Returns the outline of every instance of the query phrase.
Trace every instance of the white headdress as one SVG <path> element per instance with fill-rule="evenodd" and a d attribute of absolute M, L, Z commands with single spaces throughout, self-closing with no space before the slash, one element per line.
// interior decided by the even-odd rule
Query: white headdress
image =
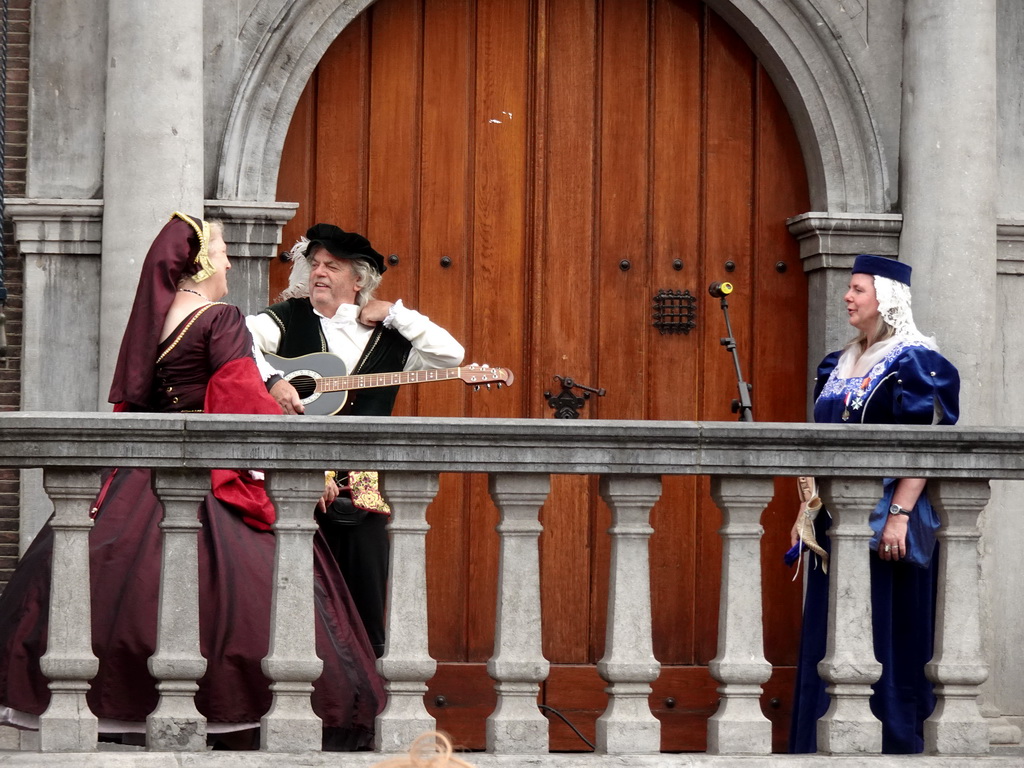
<path fill-rule="evenodd" d="M 932 348 L 936 346 L 934 338 L 926 336 L 919 331 L 913 319 L 910 287 L 902 282 L 878 275 L 873 275 L 876 296 L 879 306 L 878 310 L 885 322 L 894 329 L 896 337 L 903 341 L 916 341 Z"/>

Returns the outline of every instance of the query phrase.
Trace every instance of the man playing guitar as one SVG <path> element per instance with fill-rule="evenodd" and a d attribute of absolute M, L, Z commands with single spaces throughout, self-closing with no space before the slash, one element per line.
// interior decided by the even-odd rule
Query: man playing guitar
<path fill-rule="evenodd" d="M 383 258 L 362 235 L 346 232 L 335 225 L 321 223 L 311 227 L 291 250 L 292 276 L 281 301 L 245 319 L 254 339 L 257 361 L 269 391 L 287 414 L 302 414 L 305 409 L 298 391 L 262 356 L 268 352 L 288 359 L 327 351 L 340 358 L 346 371 L 353 375 L 458 367 L 464 356 L 464 348 L 447 331 L 399 301 L 392 303 L 372 297 L 386 268 Z M 342 472 L 329 482 L 316 516 L 343 573 L 378 658 L 383 653 L 388 545 L 386 526 L 389 510 L 377 491 L 375 473 Z M 341 413 L 360 415 L 391 415 L 398 386 L 366 388 L 350 393 Z"/>

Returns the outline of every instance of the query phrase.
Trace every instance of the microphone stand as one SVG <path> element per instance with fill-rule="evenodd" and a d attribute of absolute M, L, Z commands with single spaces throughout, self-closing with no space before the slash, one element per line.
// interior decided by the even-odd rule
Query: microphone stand
<path fill-rule="evenodd" d="M 720 344 L 728 349 L 732 353 L 737 381 L 739 398 L 732 400 L 731 407 L 732 412 L 739 414 L 738 421 L 753 422 L 751 395 L 752 385 L 743 379 L 736 343 L 731 327 L 726 296 L 732 291 L 732 286 L 727 283 L 712 283 L 708 290 L 713 297 L 719 297 L 728 336 L 720 339 Z"/>

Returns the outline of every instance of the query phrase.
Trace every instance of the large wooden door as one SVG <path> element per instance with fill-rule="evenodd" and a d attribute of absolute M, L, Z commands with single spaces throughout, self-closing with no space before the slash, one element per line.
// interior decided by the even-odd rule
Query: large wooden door
<path fill-rule="evenodd" d="M 584 406 L 583 418 L 729 420 L 737 386 L 731 356 L 718 342 L 726 332 L 719 304 L 706 293 L 711 280 L 731 280 L 730 316 L 758 420 L 801 421 L 805 415 L 806 279 L 784 219 L 808 208 L 805 170 L 790 121 L 774 87 L 745 44 L 720 18 L 694 0 L 380 0 L 346 28 L 312 76 L 292 122 L 282 162 L 278 198 L 301 203 L 284 236 L 289 244 L 316 220 L 366 233 L 378 249 L 397 258 L 384 277 L 382 297 L 403 299 L 449 328 L 466 346 L 469 360 L 511 367 L 518 378 L 511 389 L 473 394 L 457 383 L 405 388 L 396 414 L 551 418 L 543 393 L 556 387 L 556 373 L 607 391 Z M 652 570 L 656 656 L 665 667 L 650 701 L 663 723 L 665 750 L 702 750 L 717 697 L 706 665 L 716 654 L 721 519 L 705 478 L 672 477 L 653 513 Z M 440 494 L 428 512 L 430 650 L 441 663 L 428 699 L 439 723 L 467 747 L 483 747 L 485 719 L 496 699 L 484 666 L 493 649 L 497 556 L 497 513 L 487 496 L 485 477 L 442 476 Z M 543 511 L 542 560 L 544 650 L 553 667 L 542 696 L 593 738 L 594 720 L 608 700 L 594 666 L 604 650 L 610 514 L 596 492 L 596 478 L 558 476 Z M 799 616 L 799 589 L 781 563 L 796 498 L 791 482 L 781 482 L 764 519 L 765 651 L 776 669 L 764 696 L 765 713 L 775 722 L 776 746 L 784 744 Z M 688 333 L 662 333 L 651 324 L 654 295 L 661 291 L 688 291 L 697 298 L 696 326 Z M 551 720 L 553 749 L 584 749 L 582 742 L 559 720 Z M 283 286 L 283 268 L 278 266 L 273 285 Z"/>

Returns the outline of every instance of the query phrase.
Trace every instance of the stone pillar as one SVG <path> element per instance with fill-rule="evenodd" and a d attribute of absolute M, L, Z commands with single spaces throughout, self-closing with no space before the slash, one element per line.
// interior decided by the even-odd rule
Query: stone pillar
<path fill-rule="evenodd" d="M 924 725 L 925 751 L 932 754 L 954 755 L 983 754 L 989 751 L 989 726 L 979 710 L 978 701 L 981 685 L 988 677 L 988 668 L 982 655 L 978 542 L 980 538 L 979 517 L 990 496 L 988 482 L 943 480 L 929 483 L 929 493 L 941 518 L 939 561 L 939 578 L 936 633 L 933 659 L 925 667 L 928 678 L 934 682 L 937 700 L 935 709 Z"/>
<path fill-rule="evenodd" d="M 246 314 L 256 314 L 276 300 L 276 296 L 270 296 L 269 273 L 269 262 L 277 257 L 280 251 L 290 249 L 292 242 L 281 247 L 282 228 L 294 215 L 298 204 L 289 202 L 273 203 L 258 203 L 241 201 L 207 200 L 205 206 L 206 218 L 222 220 L 225 226 L 225 240 L 232 266 L 229 281 L 229 302 L 237 306 Z"/>
<path fill-rule="evenodd" d="M 164 0 L 109 0 L 103 192 L 104 199 L 101 270 L 98 408 L 109 411 L 106 398 L 123 333 L 133 300 L 141 267 L 151 242 L 175 209 L 200 217 L 203 213 L 203 184 L 204 130 L 203 117 L 204 3 L 200 0 L 178 0 L 170 13 Z"/>
<path fill-rule="evenodd" d="M 763 531 L 760 521 L 761 514 L 774 495 L 774 478 L 730 477 L 712 477 L 712 495 L 723 514 L 722 584 L 720 598 L 718 640 L 718 655 L 709 663 L 711 675 L 722 684 L 717 690 L 721 695 L 719 709 L 708 721 L 708 752 L 712 754 L 771 754 L 771 724 L 761 711 L 762 684 L 770 680 L 772 669 L 764 657 L 760 542 Z"/>
<path fill-rule="evenodd" d="M 199 571 L 197 532 L 202 528 L 196 514 L 198 507 L 210 485 L 209 470 L 175 469 L 158 469 L 154 473 L 154 488 L 164 509 L 164 516 L 159 525 L 162 530 L 162 553 L 156 653 L 147 661 L 150 672 L 157 680 L 157 690 L 160 696 L 156 709 L 147 716 L 147 747 L 154 751 L 206 751 L 206 718 L 199 713 L 195 703 L 198 681 L 206 672 L 207 662 L 200 652 L 198 575 Z"/>
<path fill-rule="evenodd" d="M 542 651 L 540 572 L 538 541 L 542 529 L 539 519 L 540 510 L 550 491 L 550 477 L 545 474 L 494 474 L 489 477 L 490 494 L 501 513 L 501 521 L 497 528 L 500 538 L 499 575 L 494 656 L 488 661 L 488 673 L 496 681 L 497 707 L 485 722 L 488 752 L 503 754 L 548 754 L 549 722 L 536 706 L 541 684 L 547 677 L 550 667 Z"/>
<path fill-rule="evenodd" d="M 660 666 L 653 652 L 649 549 L 649 540 L 653 530 L 649 523 L 650 511 L 662 493 L 660 477 L 604 475 L 600 481 L 600 493 L 612 511 L 611 553 L 605 654 L 597 665 L 598 672 L 608 683 L 609 704 L 596 723 L 596 752 L 607 754 L 656 754 L 660 752 L 661 736 L 660 722 L 650 710 L 651 683 L 659 676 Z"/>
<path fill-rule="evenodd" d="M 13 221 L 15 240 L 24 259 L 24 285 L 21 387 L 21 409 L 27 411 L 94 411 L 99 394 L 97 387 L 97 368 L 99 312 L 96 300 L 99 290 L 102 202 L 97 200 L 67 200 L 15 199 L 6 202 L 6 210 Z M 43 490 L 41 469 L 21 470 L 19 538 L 19 553 L 23 554 L 53 509 Z M 68 371 L 74 371 L 74 387 L 54 387 L 53 383 L 65 380 Z"/>
<path fill-rule="evenodd" d="M 47 649 L 40 661 L 41 670 L 50 681 L 51 700 L 47 709 L 40 717 L 40 749 L 44 752 L 90 752 L 97 749 L 98 721 L 88 708 L 86 696 L 91 680 L 98 672 L 99 662 L 92 650 L 89 551 L 88 537 L 94 521 L 87 514 L 100 488 L 100 471 L 47 469 L 44 476 L 45 487 L 54 504 L 55 514 L 51 524 L 54 532 Z"/>
<path fill-rule="evenodd" d="M 997 0 L 905 0 L 903 92 L 900 152 L 900 196 L 904 218 L 900 247 L 901 259 L 914 267 L 913 284 L 916 322 L 923 333 L 937 336 L 944 354 L 958 367 L 961 377 L 961 424 L 984 425 L 994 424 L 996 365 L 996 194 L 998 189 L 996 99 L 996 38 Z"/>
<path fill-rule="evenodd" d="M 830 534 L 832 546 L 829 567 L 829 599 L 828 636 L 825 656 L 818 666 L 819 675 L 829 683 L 827 691 L 831 697 L 830 708 L 817 724 L 818 751 L 829 754 L 849 754 L 880 753 L 882 744 L 881 724 L 870 711 L 871 686 L 881 675 L 881 665 L 874 657 L 870 592 L 870 568 L 868 543 L 871 536 L 867 515 L 877 502 L 880 485 L 879 480 L 863 479 L 822 481 L 822 497 L 833 518 Z"/>
<path fill-rule="evenodd" d="M 319 751 L 322 744 L 322 721 L 314 712 L 311 705 L 312 683 L 322 674 L 323 662 L 316 653 L 313 540 L 317 525 L 311 512 L 324 490 L 324 476 L 322 470 L 268 471 L 266 487 L 276 509 L 277 517 L 273 527 L 276 542 L 269 653 L 262 663 L 263 671 L 272 682 L 270 687 L 273 697 L 271 708 L 261 720 L 261 750 L 284 753 Z"/>
<path fill-rule="evenodd" d="M 429 527 L 426 521 L 426 510 L 438 492 L 438 477 L 436 473 L 389 472 L 381 474 L 381 489 L 392 510 L 391 522 L 388 527 L 391 535 L 385 651 L 377 667 L 384 678 L 388 698 L 385 710 L 375 719 L 376 750 L 384 752 L 403 752 L 421 732 L 435 729 L 437 721 L 428 714 L 424 701 L 428 682 L 436 672 L 436 662 L 429 656 L 428 645 L 425 537 Z"/>

